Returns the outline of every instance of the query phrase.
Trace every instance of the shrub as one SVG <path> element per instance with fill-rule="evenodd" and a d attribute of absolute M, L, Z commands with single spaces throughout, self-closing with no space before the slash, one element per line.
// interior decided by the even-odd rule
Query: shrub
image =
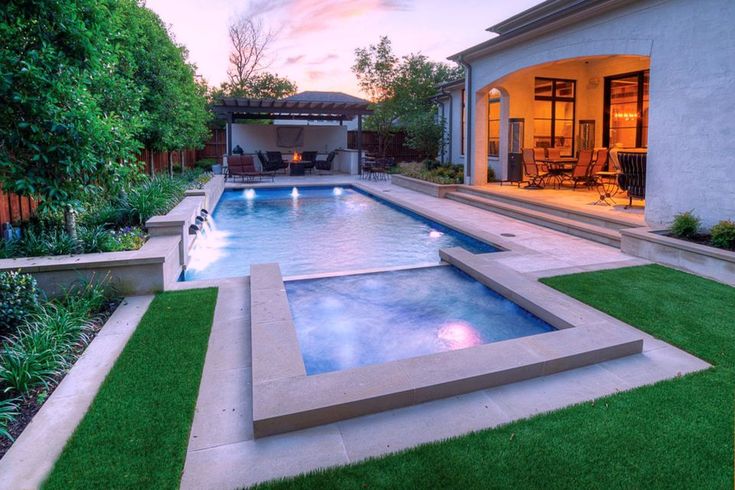
<path fill-rule="evenodd" d="M 195 162 L 195 168 L 200 169 L 206 172 L 212 172 L 212 166 L 217 163 L 217 159 L 213 158 L 204 158 L 206 159 L 201 159 Z"/>
<path fill-rule="evenodd" d="M 726 249 L 735 249 L 735 222 L 728 220 L 722 220 L 711 228 L 711 241 L 714 246 Z"/>
<path fill-rule="evenodd" d="M 14 441 L 8 430 L 9 425 L 13 422 L 19 413 L 17 404 L 18 400 L 16 399 L 8 399 L 6 400 L 0 400 L 0 438 L 4 437 L 12 441 Z"/>
<path fill-rule="evenodd" d="M 0 272 L 0 333 L 12 331 L 26 318 L 38 308 L 38 303 L 39 295 L 36 281 L 31 275 L 14 272 Z"/>
<path fill-rule="evenodd" d="M 29 227 L 24 234 L 21 245 L 23 255 L 28 256 L 63 255 L 72 254 L 75 250 L 77 245 L 71 237 L 67 233 L 60 229 L 42 229 L 39 227 Z"/>
<path fill-rule="evenodd" d="M 699 218 L 694 215 L 692 211 L 685 212 L 676 214 L 671 228 L 672 235 L 682 238 L 691 238 L 695 237 L 700 227 L 701 222 Z"/>
<path fill-rule="evenodd" d="M 487 175 L 487 182 L 494 182 L 495 180 L 495 174 L 493 168 L 489 167 L 488 166 Z"/>

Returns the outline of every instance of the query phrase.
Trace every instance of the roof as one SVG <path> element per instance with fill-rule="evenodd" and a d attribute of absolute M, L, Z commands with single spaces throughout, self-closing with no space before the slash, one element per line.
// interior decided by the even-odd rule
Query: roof
<path fill-rule="evenodd" d="M 569 24 L 579 22 L 626 3 L 631 3 L 638 0 L 547 0 L 539 4 L 486 29 L 499 35 L 479 44 L 464 50 L 449 57 L 450 60 L 459 61 L 468 56 L 478 55 L 498 49 L 507 45 L 514 41 L 519 41 L 526 37 L 550 31 Z"/>
<path fill-rule="evenodd" d="M 369 115 L 373 112 L 369 107 L 370 103 L 366 100 L 339 92 L 306 91 L 283 99 L 252 99 L 236 97 L 226 97 L 219 99 L 213 109 L 218 116 L 227 118 L 233 121 L 237 119 L 291 119 L 314 120 L 348 120 L 359 115 Z"/>

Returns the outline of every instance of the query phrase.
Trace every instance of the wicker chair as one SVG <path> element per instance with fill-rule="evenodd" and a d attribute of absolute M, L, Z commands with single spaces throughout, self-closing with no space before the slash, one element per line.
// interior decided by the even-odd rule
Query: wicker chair
<path fill-rule="evenodd" d="M 326 171 L 331 172 L 333 162 L 336 156 L 336 151 L 331 151 L 327 156 L 325 160 L 315 160 L 315 168 L 319 171 Z"/>
<path fill-rule="evenodd" d="M 629 202 L 625 207 L 626 209 L 632 206 L 632 201 L 634 198 L 639 199 L 645 199 L 646 175 L 647 153 L 642 153 L 624 152 L 620 151 L 617 155 L 621 168 L 621 172 L 618 176 L 618 184 L 621 190 L 627 191 Z"/>
<path fill-rule="evenodd" d="M 312 172 L 315 167 L 318 153 L 319 152 L 313 151 L 303 151 L 301 157 L 305 172 L 313 173 Z"/>
<path fill-rule="evenodd" d="M 267 151 L 266 154 L 267 160 L 269 161 L 271 168 L 277 167 L 277 170 L 283 170 L 288 169 L 289 165 L 288 162 L 284 161 L 281 152 L 275 151 Z"/>

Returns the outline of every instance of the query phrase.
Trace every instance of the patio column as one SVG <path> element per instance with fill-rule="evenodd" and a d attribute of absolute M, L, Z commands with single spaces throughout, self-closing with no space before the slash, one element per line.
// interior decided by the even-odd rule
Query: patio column
<path fill-rule="evenodd" d="M 228 155 L 230 155 L 232 150 L 232 116 L 231 114 L 226 125 L 226 137 L 227 135 L 226 153 Z"/>
<path fill-rule="evenodd" d="M 358 115 L 357 145 L 358 155 L 358 174 L 361 175 L 362 171 L 362 115 Z"/>

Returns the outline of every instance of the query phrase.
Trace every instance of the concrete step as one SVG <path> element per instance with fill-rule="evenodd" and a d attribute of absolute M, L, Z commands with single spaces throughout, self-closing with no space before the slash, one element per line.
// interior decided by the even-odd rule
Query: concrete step
<path fill-rule="evenodd" d="M 549 228 L 600 243 L 619 248 L 621 241 L 621 236 L 618 230 L 592 224 L 533 209 L 479 196 L 469 192 L 457 192 L 448 193 L 446 197 L 451 200 L 476 207 L 541 226 Z"/>
<path fill-rule="evenodd" d="M 468 194 L 520 207 L 523 207 L 548 214 L 614 230 L 638 227 L 643 226 L 637 219 L 620 216 L 603 216 L 598 213 L 587 211 L 580 209 L 566 207 L 560 204 L 533 201 L 533 191 L 529 191 L 529 197 L 510 195 L 491 191 L 480 188 L 469 186 L 460 186 L 456 192 Z"/>

